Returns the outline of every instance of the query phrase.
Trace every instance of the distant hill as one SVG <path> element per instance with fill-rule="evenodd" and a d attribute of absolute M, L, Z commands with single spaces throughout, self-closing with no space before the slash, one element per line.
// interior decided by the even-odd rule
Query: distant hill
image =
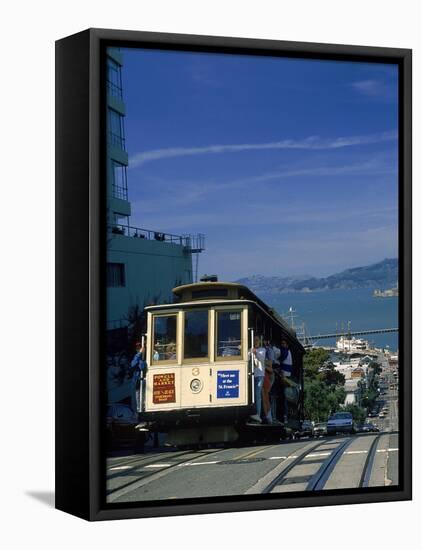
<path fill-rule="evenodd" d="M 254 292 L 276 293 L 285 292 L 307 292 L 336 289 L 375 288 L 383 289 L 392 287 L 397 283 L 398 277 L 398 259 L 386 259 L 382 261 L 368 266 L 351 268 L 336 274 L 321 278 L 307 276 L 299 277 L 286 277 L 255 275 L 240 279 L 236 282 L 246 285 Z"/>

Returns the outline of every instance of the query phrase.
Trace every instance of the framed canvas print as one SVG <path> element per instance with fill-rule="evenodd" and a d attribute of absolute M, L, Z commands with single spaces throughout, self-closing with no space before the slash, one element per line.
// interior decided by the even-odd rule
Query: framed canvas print
<path fill-rule="evenodd" d="M 403 500 L 411 499 L 411 50 L 91 29 L 56 42 L 57 315 L 56 418 L 56 507 L 90 520 Z"/>

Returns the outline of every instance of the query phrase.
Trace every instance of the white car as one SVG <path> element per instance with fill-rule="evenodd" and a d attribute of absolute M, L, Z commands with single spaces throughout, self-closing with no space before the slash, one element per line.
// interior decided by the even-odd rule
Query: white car
<path fill-rule="evenodd" d="M 330 417 L 327 422 L 327 435 L 334 435 L 337 433 L 356 433 L 356 426 L 351 413 L 347 412 L 337 412 Z"/>

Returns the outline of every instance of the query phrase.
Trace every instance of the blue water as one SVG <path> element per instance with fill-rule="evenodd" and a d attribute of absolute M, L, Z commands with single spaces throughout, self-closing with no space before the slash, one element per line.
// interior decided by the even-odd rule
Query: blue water
<path fill-rule="evenodd" d="M 347 330 L 347 322 L 351 321 L 351 331 L 388 328 L 396 328 L 398 324 L 398 297 L 380 298 L 373 298 L 373 289 L 366 289 L 340 290 L 334 290 L 306 293 L 290 293 L 272 294 L 258 293 L 264 302 L 273 307 L 285 318 L 290 306 L 296 311 L 296 326 L 304 322 L 307 334 L 334 333 L 342 329 Z M 388 334 L 370 335 L 364 337 L 377 347 L 388 347 L 392 350 L 398 350 L 398 333 L 386 333 Z M 320 340 L 321 345 L 333 345 L 336 340 Z"/>

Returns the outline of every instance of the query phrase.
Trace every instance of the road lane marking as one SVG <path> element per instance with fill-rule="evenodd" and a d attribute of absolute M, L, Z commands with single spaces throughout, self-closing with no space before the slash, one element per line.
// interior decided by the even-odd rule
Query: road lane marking
<path fill-rule="evenodd" d="M 113 502 L 120 498 L 126 494 L 134 491 L 146 485 L 156 481 L 169 474 L 175 471 L 177 466 L 180 466 L 191 461 L 187 460 L 181 463 L 175 464 L 171 464 L 164 468 L 153 473 L 152 474 L 125 485 L 122 487 L 111 490 L 108 494 L 106 498 L 106 502 Z M 211 452 L 210 455 L 220 453 L 222 450 L 216 450 L 218 451 Z"/>
<path fill-rule="evenodd" d="M 160 464 L 152 464 L 144 466 L 144 468 L 160 468 L 169 467 L 173 465 L 173 464 L 166 463 L 162 463 Z"/>
<path fill-rule="evenodd" d="M 194 466 L 203 465 L 216 464 L 220 462 L 221 461 L 209 461 L 205 462 L 194 462 L 186 463 L 179 466 Z"/>
<path fill-rule="evenodd" d="M 399 449 L 397 448 L 389 448 L 385 449 L 378 449 L 377 452 L 380 453 L 390 452 L 399 451 Z"/>
<path fill-rule="evenodd" d="M 269 447 L 265 446 L 264 448 L 260 447 L 257 449 L 251 452 L 244 453 L 238 456 L 233 458 L 233 460 L 240 460 L 257 456 L 257 455 L 269 450 L 277 448 L 281 445 L 278 442 L 277 444 L 269 446 Z"/>
<path fill-rule="evenodd" d="M 308 458 L 321 457 L 328 456 L 332 454 L 331 452 L 321 452 L 319 453 L 312 453 L 305 456 L 304 459 Z"/>
<path fill-rule="evenodd" d="M 110 471 L 124 470 L 131 469 L 131 466 L 120 466 L 116 467 L 113 467 L 109 468 L 109 472 Z"/>

